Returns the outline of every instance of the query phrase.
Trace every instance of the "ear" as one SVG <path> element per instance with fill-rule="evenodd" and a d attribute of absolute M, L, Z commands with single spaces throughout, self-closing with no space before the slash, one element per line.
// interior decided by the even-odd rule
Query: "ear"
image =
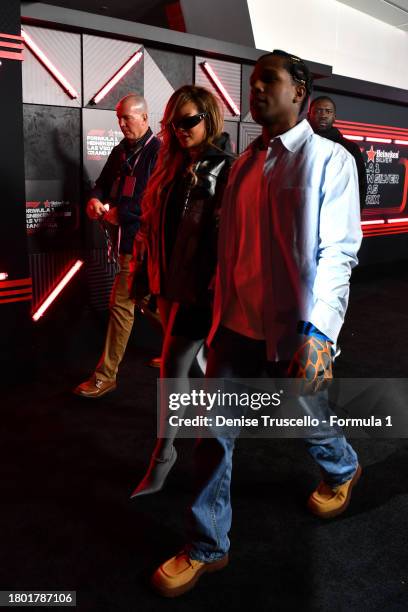
<path fill-rule="evenodd" d="M 306 89 L 304 85 L 300 84 L 296 84 L 295 89 L 295 96 L 293 100 L 294 103 L 301 103 L 305 97 L 306 95 Z"/>

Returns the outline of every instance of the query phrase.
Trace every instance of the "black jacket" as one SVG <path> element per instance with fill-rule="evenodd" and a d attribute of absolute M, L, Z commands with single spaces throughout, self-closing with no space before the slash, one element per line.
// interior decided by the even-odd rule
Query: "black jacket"
<path fill-rule="evenodd" d="M 180 199 L 181 213 L 174 244 L 169 261 L 166 261 L 166 234 L 164 222 L 168 214 L 172 212 L 166 210 L 172 199 L 170 190 L 164 198 L 160 210 L 160 219 L 159 232 L 149 232 L 148 244 L 149 256 L 148 263 L 150 288 L 152 293 L 163 294 L 170 300 L 185 303 L 199 303 L 207 298 L 209 285 L 215 273 L 217 257 L 218 222 L 223 193 L 228 179 L 229 170 L 235 158 L 232 152 L 228 134 L 223 133 L 216 142 L 205 149 L 194 166 L 194 172 L 197 178 L 196 185 L 191 181 L 185 181 L 184 187 L 180 192 L 179 185 L 174 186 Z"/>
<path fill-rule="evenodd" d="M 340 144 L 354 157 L 357 169 L 359 186 L 360 206 L 360 210 L 362 210 L 365 204 L 367 189 L 366 166 L 360 149 L 356 143 L 343 137 L 341 133 L 337 128 L 332 127 L 327 130 L 315 131 L 318 135 Z"/>
<path fill-rule="evenodd" d="M 150 127 L 145 135 L 137 142 L 135 147 L 129 147 L 128 143 L 125 138 L 112 150 L 90 196 L 117 206 L 121 233 L 120 253 L 131 254 L 135 235 L 140 226 L 141 202 L 146 185 L 156 162 L 160 143 L 159 139 L 153 136 Z M 140 157 L 134 170 L 133 175 L 136 179 L 134 192 L 132 197 L 126 197 L 122 192 L 126 176 L 132 174 L 131 167 L 141 150 Z M 111 193 L 116 180 L 119 179 L 117 194 Z M 126 163 L 129 158 L 129 165 Z"/>

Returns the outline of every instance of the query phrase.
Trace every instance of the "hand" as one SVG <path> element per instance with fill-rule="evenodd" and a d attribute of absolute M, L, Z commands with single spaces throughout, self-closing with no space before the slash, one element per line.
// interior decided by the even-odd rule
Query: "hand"
<path fill-rule="evenodd" d="M 106 214 L 106 210 L 102 202 L 97 198 L 91 198 L 87 203 L 86 207 L 86 211 L 88 216 L 91 220 L 97 220 L 102 218 Z"/>
<path fill-rule="evenodd" d="M 303 380 L 301 395 L 312 394 L 323 390 L 328 387 L 333 377 L 332 368 L 331 343 L 327 340 L 323 340 L 314 336 L 307 336 L 303 335 L 301 344 L 291 361 L 288 370 L 288 376 L 292 378 L 298 378 Z"/>
<path fill-rule="evenodd" d="M 108 222 L 113 225 L 119 225 L 118 211 L 116 206 L 109 209 L 109 210 L 104 216 L 104 220 Z"/>

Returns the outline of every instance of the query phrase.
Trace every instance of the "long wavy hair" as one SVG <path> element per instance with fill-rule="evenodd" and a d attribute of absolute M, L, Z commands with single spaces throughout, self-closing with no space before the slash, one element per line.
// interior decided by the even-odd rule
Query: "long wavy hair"
<path fill-rule="evenodd" d="M 158 137 L 162 140 L 155 169 L 150 178 L 144 194 L 142 205 L 142 233 L 149 230 L 156 212 L 159 208 L 163 194 L 171 184 L 176 176 L 182 169 L 193 174 L 188 152 L 181 147 L 172 126 L 172 121 L 182 106 L 190 102 L 196 105 L 199 113 L 206 113 L 205 122 L 205 138 L 202 144 L 202 148 L 212 143 L 223 131 L 223 117 L 219 101 L 210 91 L 203 87 L 192 85 L 185 85 L 174 92 L 167 103 L 161 123 L 161 130 Z"/>

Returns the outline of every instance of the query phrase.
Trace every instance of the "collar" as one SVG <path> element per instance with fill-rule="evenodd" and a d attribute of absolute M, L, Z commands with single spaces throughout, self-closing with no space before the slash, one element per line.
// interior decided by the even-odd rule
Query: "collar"
<path fill-rule="evenodd" d="M 296 152 L 304 143 L 310 135 L 314 133 L 309 123 L 306 119 L 304 119 L 301 121 L 292 128 L 286 132 L 276 137 L 280 139 L 283 145 L 288 151 L 292 152 Z"/>
<path fill-rule="evenodd" d="M 145 144 L 152 134 L 152 130 L 149 126 L 146 132 L 141 138 L 136 140 L 131 144 L 124 138 L 122 142 L 124 149 L 128 156 L 132 156 L 136 151 L 140 150 Z"/>
<path fill-rule="evenodd" d="M 290 152 L 296 152 L 313 133 L 314 133 L 309 123 L 305 118 L 292 128 L 286 132 L 273 138 L 268 142 L 270 147 L 275 140 L 280 140 L 282 145 Z M 254 141 L 253 145 L 260 149 L 264 148 L 263 146 L 262 135 Z"/>

